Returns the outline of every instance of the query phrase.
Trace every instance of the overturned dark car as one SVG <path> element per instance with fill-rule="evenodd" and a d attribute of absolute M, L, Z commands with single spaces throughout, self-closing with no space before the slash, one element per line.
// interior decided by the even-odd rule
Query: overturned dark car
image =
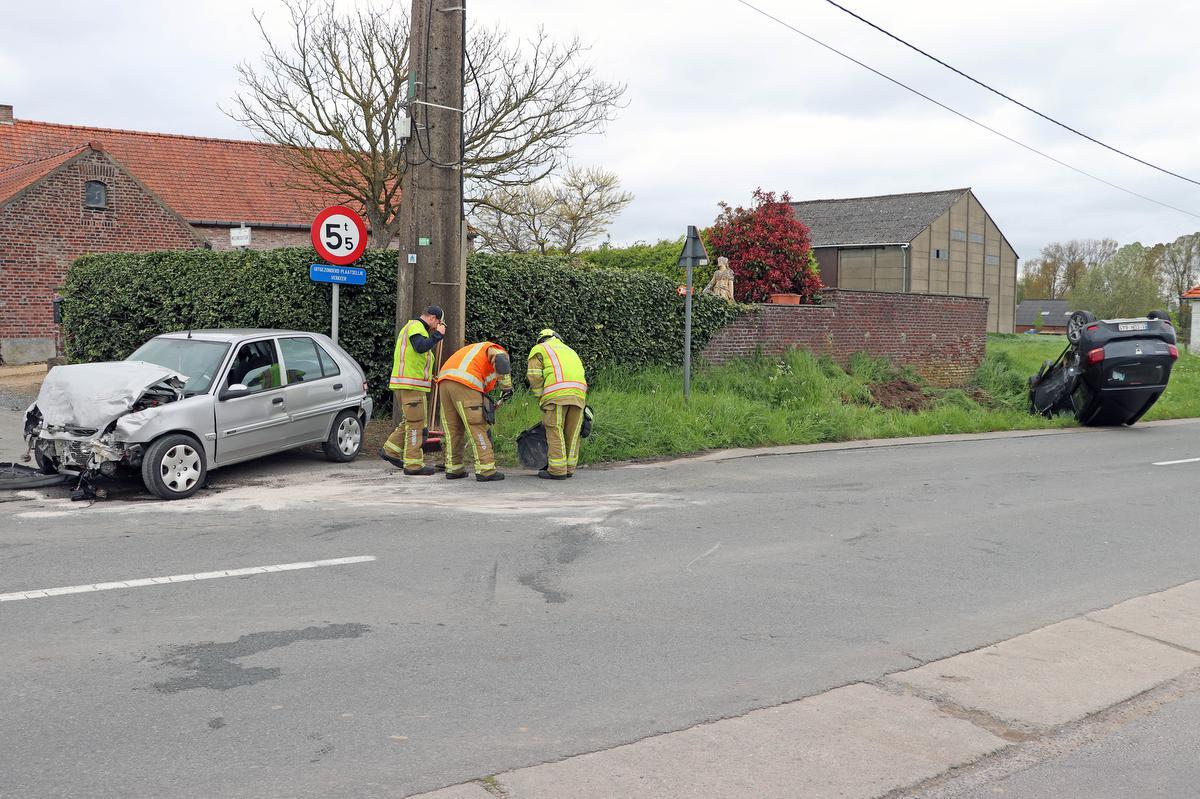
<path fill-rule="evenodd" d="M 1068 319 L 1067 332 L 1068 346 L 1056 360 L 1046 360 L 1037 374 L 1029 378 L 1029 411 L 1049 417 L 1058 413 L 1072 413 L 1081 424 L 1095 426 L 1135 424 L 1150 409 L 1166 389 L 1173 364 L 1178 358 L 1176 335 L 1168 314 L 1162 311 L 1152 311 L 1145 317 L 1125 319 L 1098 320 L 1089 311 L 1075 311 Z"/>

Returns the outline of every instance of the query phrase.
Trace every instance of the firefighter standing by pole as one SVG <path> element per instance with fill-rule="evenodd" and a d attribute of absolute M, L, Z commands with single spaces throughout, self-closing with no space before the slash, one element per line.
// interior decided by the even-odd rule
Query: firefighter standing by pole
<path fill-rule="evenodd" d="M 393 369 L 389 383 L 395 401 L 403 409 L 403 419 L 380 450 L 380 457 L 401 469 L 405 475 L 426 476 L 436 473 L 434 467 L 425 465 L 422 444 L 429 417 L 428 398 L 432 388 L 435 365 L 435 349 L 445 334 L 442 308 L 429 305 L 418 319 L 410 320 L 400 329 L 395 347 Z"/>
<path fill-rule="evenodd" d="M 549 328 L 539 331 L 538 342 L 529 352 L 527 376 L 532 393 L 539 399 L 548 448 L 548 467 L 538 472 L 538 478 L 560 480 L 572 478 L 578 462 L 580 438 L 586 404 L 587 387 L 584 367 L 578 355 L 560 339 L 556 332 Z"/>
<path fill-rule="evenodd" d="M 469 441 L 474 456 L 476 480 L 482 482 L 503 480 L 506 476 L 497 470 L 489 428 L 494 419 L 494 404 L 486 395 L 497 387 L 501 389 L 501 403 L 512 396 L 511 363 L 508 353 L 496 343 L 486 341 L 465 346 L 448 357 L 437 378 L 444 435 L 446 479 L 457 479 L 467 477 L 464 460 L 465 446 Z"/>

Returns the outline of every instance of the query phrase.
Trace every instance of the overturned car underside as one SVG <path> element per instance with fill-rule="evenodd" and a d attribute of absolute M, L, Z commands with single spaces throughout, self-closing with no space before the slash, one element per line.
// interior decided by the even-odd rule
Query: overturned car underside
<path fill-rule="evenodd" d="M 24 430 L 28 446 L 44 474 L 59 471 L 78 473 L 84 480 L 99 473 L 110 477 L 122 466 L 136 468 L 141 464 L 144 442 L 139 441 L 139 432 L 157 408 L 183 398 L 186 376 L 160 366 L 140 361 L 120 361 L 59 366 L 49 371 L 35 402 L 27 411 Z"/>

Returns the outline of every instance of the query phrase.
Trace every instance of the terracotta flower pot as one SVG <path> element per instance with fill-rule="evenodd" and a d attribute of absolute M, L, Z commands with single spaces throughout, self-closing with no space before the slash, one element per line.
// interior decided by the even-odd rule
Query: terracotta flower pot
<path fill-rule="evenodd" d="M 768 301 L 770 304 L 789 305 L 801 305 L 802 295 L 791 293 L 777 293 L 769 295 Z"/>

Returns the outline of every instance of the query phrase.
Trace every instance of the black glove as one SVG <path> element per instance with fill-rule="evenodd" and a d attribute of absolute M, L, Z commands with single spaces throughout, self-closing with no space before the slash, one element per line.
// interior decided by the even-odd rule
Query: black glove
<path fill-rule="evenodd" d="M 505 402 L 512 398 L 515 390 L 511 388 L 507 388 L 500 391 L 499 402 Z"/>

